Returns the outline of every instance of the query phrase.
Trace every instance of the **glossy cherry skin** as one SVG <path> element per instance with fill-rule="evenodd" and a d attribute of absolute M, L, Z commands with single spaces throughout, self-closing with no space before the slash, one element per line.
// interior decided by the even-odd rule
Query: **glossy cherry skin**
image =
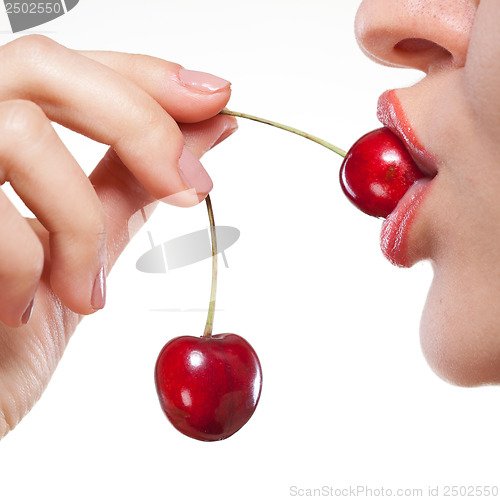
<path fill-rule="evenodd" d="M 260 362 L 254 350 L 246 340 L 235 334 L 226 333 L 205 337 L 182 336 L 173 339 L 166 344 L 160 353 L 155 367 L 155 381 L 161 407 L 169 420 L 178 431 L 192 438 L 204 441 L 215 441 L 225 439 L 239 430 L 250 418 L 254 412 L 260 397 L 262 382 L 262 374 Z"/>
<path fill-rule="evenodd" d="M 359 209 L 369 215 L 385 218 L 390 214 L 413 183 L 424 176 L 415 163 L 401 140 L 387 128 L 383 127 L 368 133 L 359 139 L 346 154 L 340 170 L 340 180 L 343 191 L 353 204 Z"/>

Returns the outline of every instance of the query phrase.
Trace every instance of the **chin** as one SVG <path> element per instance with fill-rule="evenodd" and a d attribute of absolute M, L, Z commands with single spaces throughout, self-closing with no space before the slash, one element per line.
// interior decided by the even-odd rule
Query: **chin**
<path fill-rule="evenodd" d="M 421 337 L 422 341 L 422 350 L 427 361 L 432 370 L 441 378 L 447 382 L 454 385 L 464 387 L 476 387 L 488 385 L 496 385 L 500 384 L 500 369 L 499 365 L 500 351 L 494 354 L 474 351 L 454 343 L 450 345 L 440 342 L 441 332 L 424 332 Z"/>
<path fill-rule="evenodd" d="M 451 294 L 448 287 L 435 277 L 428 296 L 420 327 L 420 336 L 422 351 L 429 365 L 436 374 L 444 380 L 454 385 L 465 387 L 472 387 L 500 384 L 500 308 L 493 306 L 491 296 L 473 292 L 474 289 L 462 284 L 459 291 L 455 288 Z"/>

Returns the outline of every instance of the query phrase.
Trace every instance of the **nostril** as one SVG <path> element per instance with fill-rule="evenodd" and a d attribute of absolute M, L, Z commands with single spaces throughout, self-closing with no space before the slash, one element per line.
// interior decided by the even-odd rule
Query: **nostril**
<path fill-rule="evenodd" d="M 429 63 L 436 62 L 442 63 L 453 59 L 452 53 L 440 45 L 427 39 L 421 38 L 406 38 L 399 41 L 394 47 L 394 51 L 401 57 L 412 57 L 418 59 L 425 58 Z"/>
<path fill-rule="evenodd" d="M 418 51 L 427 50 L 432 47 L 435 43 L 425 39 L 419 38 L 407 38 L 400 41 L 396 44 L 394 48 L 399 51 L 410 52 Z"/>

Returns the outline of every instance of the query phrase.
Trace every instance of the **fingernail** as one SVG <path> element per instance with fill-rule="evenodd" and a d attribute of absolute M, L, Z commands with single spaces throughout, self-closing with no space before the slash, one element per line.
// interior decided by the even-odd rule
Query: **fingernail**
<path fill-rule="evenodd" d="M 92 292 L 91 301 L 92 308 L 96 310 L 102 309 L 105 305 L 106 295 L 106 279 L 105 270 L 103 266 L 100 271 L 95 280 Z"/>
<path fill-rule="evenodd" d="M 188 70 L 184 68 L 181 68 L 178 73 L 180 81 L 183 85 L 191 89 L 208 93 L 214 93 L 223 90 L 230 86 L 230 82 L 209 73 Z"/>
<path fill-rule="evenodd" d="M 196 156 L 185 146 L 180 157 L 178 166 L 180 175 L 184 183 L 188 189 L 194 189 L 198 195 L 206 195 L 212 190 L 213 186 L 212 180 Z"/>
<path fill-rule="evenodd" d="M 219 137 L 213 144 L 210 148 L 210 149 L 214 147 L 226 139 L 235 132 L 238 128 L 238 124 L 236 123 L 231 123 L 231 125 L 225 130 L 222 133 Z"/>
<path fill-rule="evenodd" d="M 21 318 L 22 324 L 27 324 L 29 321 L 30 320 L 34 304 L 34 298 L 33 298 L 26 309 Z"/>

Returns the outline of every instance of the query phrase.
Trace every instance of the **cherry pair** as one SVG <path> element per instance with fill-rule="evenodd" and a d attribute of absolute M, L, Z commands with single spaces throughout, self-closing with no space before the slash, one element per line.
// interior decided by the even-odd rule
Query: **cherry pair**
<path fill-rule="evenodd" d="M 156 386 L 161 406 L 171 423 L 181 432 L 193 438 L 206 441 L 220 440 L 231 436 L 247 422 L 254 412 L 260 397 L 262 381 L 261 367 L 256 353 L 247 341 L 235 334 L 212 335 L 217 271 L 217 249 L 214 219 L 209 195 L 207 201 L 211 231 L 213 274 L 209 311 L 204 334 L 200 337 L 183 336 L 171 340 L 163 348 L 156 363 L 155 376 Z M 385 127 L 371 132 L 359 139 L 347 153 L 327 142 L 291 127 L 250 115 L 224 110 L 222 114 L 251 119 L 293 132 L 316 142 L 344 157 L 340 172 L 340 182 L 345 195 L 362 211 L 376 217 L 387 217 L 394 209 L 411 185 L 423 175 L 398 137 Z"/>

